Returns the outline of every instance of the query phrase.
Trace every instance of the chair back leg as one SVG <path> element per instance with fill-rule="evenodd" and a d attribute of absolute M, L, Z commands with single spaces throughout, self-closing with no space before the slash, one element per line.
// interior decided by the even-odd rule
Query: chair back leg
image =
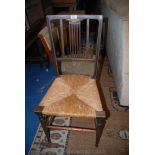
<path fill-rule="evenodd" d="M 96 141 L 95 146 L 98 147 L 99 142 L 102 135 L 103 130 L 106 122 L 104 115 L 103 116 L 101 112 L 98 112 L 96 116 Z"/>

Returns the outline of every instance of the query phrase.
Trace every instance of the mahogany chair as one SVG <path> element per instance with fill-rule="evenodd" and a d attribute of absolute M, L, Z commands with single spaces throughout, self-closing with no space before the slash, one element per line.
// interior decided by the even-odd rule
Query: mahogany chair
<path fill-rule="evenodd" d="M 50 129 L 59 129 L 81 131 L 96 131 L 96 141 L 95 146 L 97 147 L 99 143 L 102 132 L 106 122 L 105 118 L 106 118 L 105 112 L 102 107 L 102 103 L 101 101 L 96 79 L 98 71 L 99 65 L 98 63 L 99 57 L 101 38 L 102 29 L 103 17 L 102 15 L 47 15 L 47 21 L 48 27 L 51 44 L 51 48 L 56 61 L 56 77 L 54 81 L 49 88 L 45 95 L 40 102 L 38 107 L 34 111 L 39 117 L 42 126 L 49 143 L 50 141 Z M 93 118 L 95 121 L 95 129 L 69 126 L 58 126 L 52 125 L 55 116 L 63 116 L 83 118 Z M 65 61 L 69 61 L 71 63 L 80 62 L 84 64 L 86 62 L 94 62 L 94 72 L 92 76 L 88 75 L 76 74 L 62 74 L 61 67 L 60 63 Z M 92 40 L 90 34 L 92 30 L 96 32 L 95 33 L 96 39 Z M 91 26 L 94 21 L 98 24 L 96 28 L 91 30 Z M 94 46 L 92 50 L 92 41 Z M 57 33 L 54 32 L 57 28 Z M 64 31 L 64 26 L 66 28 Z M 56 38 L 56 34 L 58 35 Z M 84 29 L 84 31 L 81 30 Z"/>

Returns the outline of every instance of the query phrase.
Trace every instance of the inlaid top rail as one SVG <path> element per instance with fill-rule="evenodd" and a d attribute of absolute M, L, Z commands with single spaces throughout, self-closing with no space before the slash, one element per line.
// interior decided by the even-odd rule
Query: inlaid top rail
<path fill-rule="evenodd" d="M 103 16 L 101 15 L 59 15 L 59 19 L 91 19 L 102 20 L 103 18 Z M 52 15 L 48 15 L 46 16 L 48 20 L 51 20 L 58 19 L 58 15 L 54 15 L 50 16 Z"/>

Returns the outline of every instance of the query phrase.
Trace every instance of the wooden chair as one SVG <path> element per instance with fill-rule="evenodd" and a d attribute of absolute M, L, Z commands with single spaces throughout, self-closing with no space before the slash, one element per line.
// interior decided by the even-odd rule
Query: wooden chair
<path fill-rule="evenodd" d="M 98 61 L 100 49 L 101 35 L 102 29 L 103 15 L 48 15 L 47 20 L 49 35 L 51 42 L 51 48 L 54 56 L 56 60 L 56 77 L 54 81 L 49 88 L 47 92 L 39 104 L 39 105 L 34 111 L 39 117 L 42 126 L 49 143 L 50 141 L 50 129 L 59 129 L 81 131 L 96 131 L 96 142 L 95 146 L 98 146 L 101 135 L 106 122 L 105 121 L 105 111 L 103 110 L 99 92 L 96 79 L 97 75 L 98 66 Z M 96 127 L 93 129 L 89 128 L 69 127 L 63 127 L 52 125 L 55 116 L 65 116 L 83 118 L 94 118 Z M 94 74 L 91 76 L 87 75 L 75 74 L 61 74 L 60 63 L 64 61 L 77 62 L 94 62 Z M 98 23 L 97 29 L 95 29 L 96 33 L 96 37 L 93 50 L 91 49 L 91 45 L 90 32 L 91 22 L 95 22 L 94 21 Z M 60 35 L 59 39 L 55 39 L 55 35 L 54 31 L 57 27 Z M 64 26 L 69 27 L 65 35 L 64 31 Z M 83 27 L 85 31 L 82 31 Z"/>
<path fill-rule="evenodd" d="M 39 37 L 40 41 L 42 44 L 44 48 L 44 50 L 46 54 L 48 57 L 48 58 L 52 64 L 55 64 L 55 61 L 52 54 L 51 49 L 49 35 L 47 26 L 45 26 L 38 34 L 38 39 Z"/>

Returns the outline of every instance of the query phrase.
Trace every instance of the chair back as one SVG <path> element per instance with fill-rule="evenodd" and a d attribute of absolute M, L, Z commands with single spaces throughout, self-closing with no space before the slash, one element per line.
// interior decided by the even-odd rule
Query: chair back
<path fill-rule="evenodd" d="M 76 61 L 87 62 L 94 62 L 94 69 L 93 73 L 92 78 L 96 78 L 97 74 L 98 62 L 100 49 L 101 39 L 102 26 L 103 20 L 103 16 L 101 15 L 47 15 L 47 23 L 48 27 L 51 46 L 51 50 L 56 60 L 56 70 L 58 77 L 61 72 L 60 62 L 65 61 L 69 61 L 75 63 Z"/>

